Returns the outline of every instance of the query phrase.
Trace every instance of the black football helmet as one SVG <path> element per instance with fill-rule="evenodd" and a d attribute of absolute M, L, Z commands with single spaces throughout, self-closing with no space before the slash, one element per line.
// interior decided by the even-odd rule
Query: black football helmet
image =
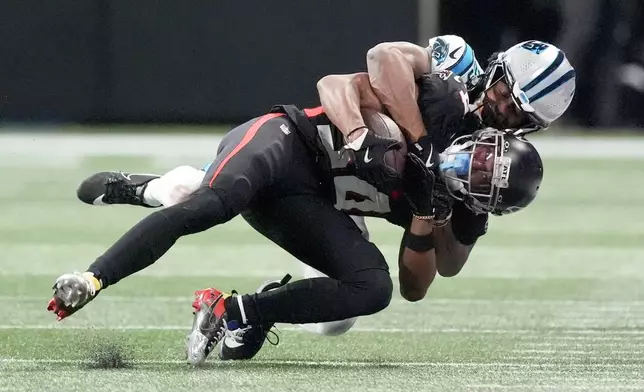
<path fill-rule="evenodd" d="M 489 213 L 496 215 L 504 215 L 518 211 L 529 205 L 536 198 L 543 176 L 543 166 L 541 158 L 535 147 L 523 137 L 509 132 L 486 128 L 456 139 L 441 156 L 440 170 L 450 193 L 453 197 L 464 202 L 469 209 L 478 214 Z"/>

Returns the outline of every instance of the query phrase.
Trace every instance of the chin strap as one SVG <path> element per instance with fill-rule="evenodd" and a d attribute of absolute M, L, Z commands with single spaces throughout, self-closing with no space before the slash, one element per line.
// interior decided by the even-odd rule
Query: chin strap
<path fill-rule="evenodd" d="M 528 134 L 534 133 L 538 131 L 547 129 L 549 127 L 543 127 L 533 126 L 535 127 L 525 128 L 520 128 L 516 130 L 515 130 L 511 133 L 516 136 L 524 136 Z"/>

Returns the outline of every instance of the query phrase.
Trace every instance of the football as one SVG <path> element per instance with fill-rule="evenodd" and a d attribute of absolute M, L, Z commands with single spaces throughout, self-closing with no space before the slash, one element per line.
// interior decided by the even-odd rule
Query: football
<path fill-rule="evenodd" d="M 406 140 L 399 126 L 388 116 L 380 112 L 370 109 L 362 109 L 361 113 L 367 127 L 376 134 L 385 137 L 391 138 L 399 141 L 400 145 L 400 149 L 396 150 L 392 150 L 385 153 L 385 163 L 400 173 L 403 171 L 407 152 L 407 145 Z"/>

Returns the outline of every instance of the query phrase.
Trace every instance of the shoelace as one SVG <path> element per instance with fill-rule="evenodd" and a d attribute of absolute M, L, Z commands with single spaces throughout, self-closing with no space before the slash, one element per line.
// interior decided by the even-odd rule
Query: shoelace
<path fill-rule="evenodd" d="M 252 329 L 252 326 L 245 326 L 247 327 L 240 328 L 234 329 L 236 330 L 231 330 L 227 329 L 225 336 L 232 339 L 236 340 L 240 340 L 244 341 L 244 337 L 246 336 L 246 332 L 247 332 Z"/>
<path fill-rule="evenodd" d="M 215 336 L 215 339 L 209 339 L 206 345 L 206 354 L 212 351 L 213 346 L 223 338 L 224 334 L 224 332 L 222 331 L 220 332 L 218 331 Z"/>
<path fill-rule="evenodd" d="M 261 330 L 259 339 L 263 338 L 271 344 L 275 346 L 279 344 L 280 339 L 278 333 L 273 330 L 279 331 L 275 326 L 267 332 L 264 337 L 263 326 L 259 325 L 250 325 L 242 328 L 238 328 L 234 330 L 226 330 L 225 336 L 232 339 L 246 343 L 260 343 L 257 337 L 254 341 L 250 341 L 247 337 L 247 333 L 254 328 L 258 328 Z M 275 337 L 274 341 L 269 337 Z"/>
<path fill-rule="evenodd" d="M 276 333 L 273 329 L 274 329 L 278 331 L 279 333 L 279 329 L 276 327 L 272 327 L 274 328 L 270 330 L 268 332 L 266 335 L 266 341 L 268 341 L 271 345 L 276 346 L 279 344 L 280 339 L 278 333 Z M 274 342 L 268 337 L 270 336 L 274 336 L 275 338 L 275 342 Z"/>
<path fill-rule="evenodd" d="M 206 346 L 207 353 L 211 351 L 214 345 L 221 341 L 228 332 L 229 331 L 225 320 L 222 320 L 223 322 L 221 327 L 214 331 L 214 335 L 208 339 Z M 210 305 L 209 318 L 209 326 L 213 329 L 215 329 L 215 323 L 212 322 L 212 317 L 214 314 L 212 308 L 217 301 L 213 301 L 213 304 Z"/>
<path fill-rule="evenodd" d="M 261 325 L 250 325 L 232 330 L 229 329 L 226 320 L 223 320 L 223 327 L 216 331 L 214 337 L 210 339 L 207 345 L 207 349 L 210 350 L 215 342 L 220 342 L 225 337 L 231 338 L 237 341 L 248 342 L 247 336 L 247 332 L 255 328 L 260 328 L 260 336 L 264 337 L 264 339 L 274 346 L 278 345 L 280 340 L 277 333 L 271 329 L 264 334 L 264 327 Z M 210 306 L 211 310 L 209 312 L 209 323 L 214 329 L 215 325 L 212 322 L 212 316 L 215 314 L 212 308 L 217 301 L 214 301 Z M 238 294 L 236 290 L 231 290 L 231 295 L 236 295 Z M 271 340 L 268 336 L 274 336 L 275 341 Z M 260 343 L 259 340 L 253 343 Z M 272 327 L 278 331 L 277 327 Z"/>
<path fill-rule="evenodd" d="M 136 197 L 136 187 L 124 185 L 125 181 L 116 177 L 109 177 L 105 183 L 106 189 L 105 193 L 108 201 L 116 201 L 122 199 L 131 199 Z"/>

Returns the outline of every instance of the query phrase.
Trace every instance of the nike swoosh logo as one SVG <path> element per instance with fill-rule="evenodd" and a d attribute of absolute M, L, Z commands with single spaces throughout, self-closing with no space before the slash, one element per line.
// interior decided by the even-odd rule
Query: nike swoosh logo
<path fill-rule="evenodd" d="M 368 156 L 369 152 L 369 148 L 367 148 L 365 154 L 364 158 L 364 162 L 367 163 L 371 162 L 373 158 L 369 158 Z"/>
<path fill-rule="evenodd" d="M 120 174 L 126 179 L 129 181 L 132 181 L 131 176 L 131 174 L 126 175 L 125 173 L 121 172 Z"/>
<path fill-rule="evenodd" d="M 241 347 L 245 344 L 241 343 L 240 343 L 234 339 L 233 338 L 225 337 L 223 342 L 225 346 L 229 348 L 234 349 Z"/>
<path fill-rule="evenodd" d="M 449 57 L 453 59 L 457 59 L 455 55 L 459 50 L 463 48 L 462 46 L 461 46 L 449 53 Z"/>
<path fill-rule="evenodd" d="M 104 206 L 108 205 L 107 203 L 103 202 L 103 198 L 105 195 L 106 194 L 101 194 L 94 200 L 92 204 L 98 206 Z"/>
<path fill-rule="evenodd" d="M 433 145 L 430 145 L 430 151 L 429 156 L 426 162 L 426 167 L 430 168 L 434 166 L 434 164 L 435 163 L 431 162 L 433 151 Z"/>

